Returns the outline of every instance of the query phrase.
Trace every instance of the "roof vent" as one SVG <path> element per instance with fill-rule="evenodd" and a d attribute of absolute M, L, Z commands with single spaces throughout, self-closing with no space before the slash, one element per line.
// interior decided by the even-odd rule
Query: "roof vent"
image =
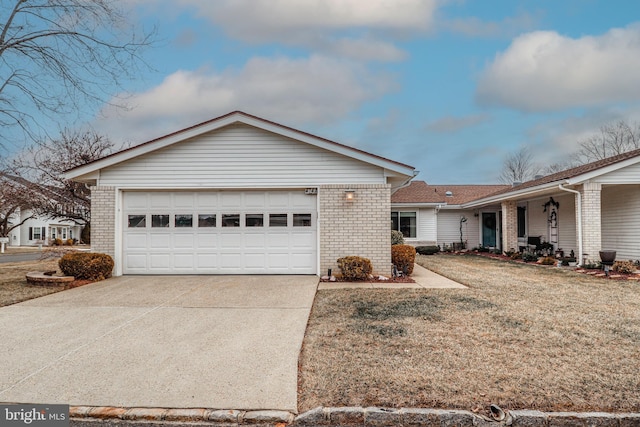
<path fill-rule="evenodd" d="M 515 187 L 522 184 L 523 183 L 519 181 L 515 181 L 512 183 L 512 187 Z"/>
<path fill-rule="evenodd" d="M 543 178 L 544 175 L 538 174 L 539 175 L 535 175 L 534 178 L 536 180 Z"/>
<path fill-rule="evenodd" d="M 447 197 L 452 197 L 453 195 L 454 194 L 450 191 L 446 191 L 445 194 Z"/>

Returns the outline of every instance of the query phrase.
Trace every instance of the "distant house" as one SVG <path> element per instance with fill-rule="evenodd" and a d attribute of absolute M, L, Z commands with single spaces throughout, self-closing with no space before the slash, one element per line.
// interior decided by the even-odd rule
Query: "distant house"
<path fill-rule="evenodd" d="M 468 248 L 479 246 L 518 251 L 536 242 L 549 242 L 555 250 L 574 251 L 578 260 L 599 261 L 599 250 L 617 250 L 617 259 L 640 259 L 640 150 L 636 150 L 511 186 L 431 186 L 419 180 L 397 191 L 392 197 L 392 224 L 405 234 L 408 243 L 436 243 L 440 245 L 452 245 L 461 241 L 466 242 Z"/>
<path fill-rule="evenodd" d="M 54 218 L 47 215 L 37 213 L 28 206 L 18 206 L 9 216 L 8 222 L 10 226 L 20 224 L 8 233 L 8 246 L 23 246 L 50 245 L 60 238 L 63 242 L 69 239 L 80 240 L 82 226 L 69 219 L 63 218 Z M 36 185 L 21 178 L 5 174 L 1 174 L 0 180 L 4 186 L 9 182 L 19 190 L 22 186 L 25 192 L 29 192 L 31 197 L 41 197 L 63 205 L 68 204 L 55 191 Z"/>

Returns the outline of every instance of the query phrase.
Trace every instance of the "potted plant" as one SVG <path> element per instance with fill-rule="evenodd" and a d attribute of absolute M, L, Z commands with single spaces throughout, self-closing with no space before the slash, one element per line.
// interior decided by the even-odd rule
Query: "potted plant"
<path fill-rule="evenodd" d="M 567 259 L 568 265 L 572 267 L 578 266 L 577 265 L 577 260 L 575 256 L 575 254 L 573 250 L 571 250 L 570 253 L 569 257 Z"/>

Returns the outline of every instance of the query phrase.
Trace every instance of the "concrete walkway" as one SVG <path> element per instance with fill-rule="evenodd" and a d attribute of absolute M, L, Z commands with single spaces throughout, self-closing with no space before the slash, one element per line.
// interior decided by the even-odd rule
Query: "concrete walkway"
<path fill-rule="evenodd" d="M 124 276 L 58 293 L 0 309 L 0 358 L 3 367 L 0 371 L 0 402 L 63 404 L 97 406 L 195 408 L 274 409 L 297 412 L 297 371 L 298 357 L 318 282 L 315 276 Z"/>
<path fill-rule="evenodd" d="M 459 283 L 431 271 L 417 264 L 414 264 L 414 269 L 411 277 L 416 283 L 396 283 L 376 282 L 372 283 L 364 282 L 320 282 L 318 290 L 333 289 L 351 289 L 360 288 L 389 289 L 444 289 L 451 288 L 466 289 L 467 287 Z"/>

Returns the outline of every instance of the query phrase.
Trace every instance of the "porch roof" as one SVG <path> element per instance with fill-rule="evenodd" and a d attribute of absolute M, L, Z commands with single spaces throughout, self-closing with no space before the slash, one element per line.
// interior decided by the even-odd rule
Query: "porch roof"
<path fill-rule="evenodd" d="M 398 190 L 392 195 L 391 200 L 392 205 L 423 205 L 428 204 L 441 205 L 458 205 L 472 201 L 511 187 L 506 185 L 430 185 L 423 181 L 412 181 L 411 184 Z"/>

